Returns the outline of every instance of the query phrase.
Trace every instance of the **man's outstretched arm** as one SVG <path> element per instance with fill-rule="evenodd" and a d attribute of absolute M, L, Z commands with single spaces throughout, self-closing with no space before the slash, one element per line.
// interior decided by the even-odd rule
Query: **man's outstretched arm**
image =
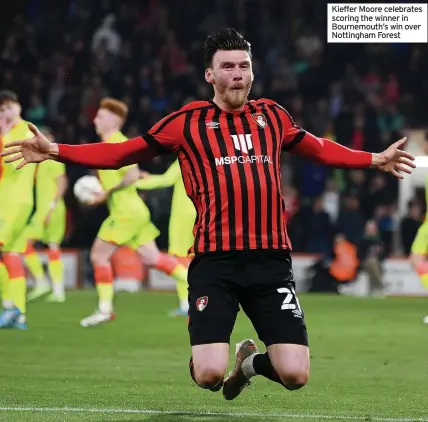
<path fill-rule="evenodd" d="M 339 168 L 354 169 L 375 168 L 384 172 L 388 172 L 401 179 L 403 178 L 402 172 L 410 174 L 415 166 L 414 162 L 414 157 L 409 153 L 400 149 L 406 141 L 405 137 L 391 145 L 384 151 L 380 153 L 372 153 L 350 149 L 333 141 L 326 139 L 317 137 L 296 126 L 290 125 L 288 132 L 285 137 L 285 141 L 282 148 L 283 150 L 303 156 L 321 164 Z"/>
<path fill-rule="evenodd" d="M 16 168 L 19 169 L 30 163 L 38 163 L 50 159 L 56 160 L 65 163 L 73 164 L 98 169 L 118 169 L 125 166 L 138 163 L 141 161 L 150 160 L 156 156 L 165 153 L 176 152 L 179 148 L 181 142 L 183 118 L 182 114 L 173 113 L 167 116 L 150 129 L 145 135 L 115 144 L 101 143 L 82 145 L 51 144 L 46 138 L 33 124 L 29 123 L 29 128 L 32 133 L 33 137 L 5 144 L 6 150 L 1 153 L 2 157 L 7 157 L 6 162 L 19 162 Z"/>
<path fill-rule="evenodd" d="M 101 143 L 81 145 L 70 145 L 60 144 L 54 145 L 50 155 L 52 159 L 69 164 L 77 164 L 91 168 L 102 169 L 117 169 L 129 165 L 149 160 L 162 153 L 169 152 L 154 140 L 150 139 L 150 134 L 143 137 L 137 137 L 121 143 Z"/>
<path fill-rule="evenodd" d="M 292 153 L 303 156 L 324 165 L 347 168 L 368 168 L 372 166 L 373 158 L 373 154 L 363 151 L 359 151 L 350 149 L 333 141 L 326 139 L 317 137 L 305 131 L 301 131 L 300 139 L 297 138 L 295 143 L 286 144 L 283 149 L 288 150 Z"/>
<path fill-rule="evenodd" d="M 311 159 L 321 164 L 339 168 L 346 168 L 350 169 L 361 168 L 375 168 L 381 171 L 388 172 L 399 178 L 403 178 L 402 172 L 410 174 L 415 166 L 414 162 L 414 157 L 409 153 L 400 149 L 406 141 L 405 137 L 391 145 L 384 151 L 380 153 L 372 153 L 350 149 L 333 141 L 326 139 L 317 137 L 309 133 L 305 132 L 301 137 L 300 141 L 295 144 L 291 151 Z"/>
<path fill-rule="evenodd" d="M 391 145 L 384 151 L 380 153 L 372 153 L 350 149 L 333 141 L 326 139 L 317 137 L 299 127 L 285 109 L 276 103 L 267 100 L 273 108 L 274 112 L 283 124 L 283 140 L 282 149 L 305 157 L 322 164 L 338 168 L 356 169 L 359 168 L 363 169 L 371 167 L 384 172 L 388 172 L 400 179 L 404 177 L 401 173 L 412 173 L 412 169 L 416 167 L 414 163 L 414 157 L 409 153 L 400 149 L 406 141 L 405 137 Z"/>

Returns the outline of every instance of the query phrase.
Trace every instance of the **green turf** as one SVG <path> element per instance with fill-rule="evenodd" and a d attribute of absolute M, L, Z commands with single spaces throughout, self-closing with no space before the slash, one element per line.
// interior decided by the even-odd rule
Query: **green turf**
<path fill-rule="evenodd" d="M 0 408 L 49 408 L 100 409 L 94 413 L 56 410 L 47 412 L 1 410 L 0 421 L 179 421 L 225 421 L 315 420 L 308 416 L 326 415 L 330 421 L 346 420 L 335 417 L 360 417 L 368 421 L 374 418 L 404 418 L 428 420 L 428 326 L 422 325 L 422 318 L 428 311 L 428 299 L 369 299 L 310 295 L 301 297 L 310 334 L 312 362 L 312 373 L 310 383 L 301 391 L 289 392 L 260 377 L 235 401 L 225 402 L 220 394 L 201 390 L 192 383 L 188 373 L 189 345 L 185 318 L 168 318 L 165 313 L 175 305 L 174 295 L 158 293 L 118 294 L 117 301 L 118 320 L 89 330 L 79 327 L 79 320 L 95 308 L 95 292 L 70 292 L 66 304 L 31 303 L 28 311 L 30 327 L 29 331 L 4 330 L 0 332 Z M 256 338 L 253 329 L 241 313 L 232 339 L 233 343 L 248 337 Z M 172 412 L 176 414 L 108 413 L 105 409 Z M 219 416 L 208 413 L 224 413 Z"/>

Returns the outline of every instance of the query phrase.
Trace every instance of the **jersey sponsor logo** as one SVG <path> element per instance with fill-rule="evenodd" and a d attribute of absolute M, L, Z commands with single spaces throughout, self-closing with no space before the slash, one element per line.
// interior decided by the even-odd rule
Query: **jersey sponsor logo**
<path fill-rule="evenodd" d="M 205 297 L 201 297 L 196 300 L 196 308 L 201 312 L 205 309 L 208 304 L 208 296 L 203 296 Z"/>
<path fill-rule="evenodd" d="M 253 149 L 253 146 L 251 138 L 251 134 L 241 134 L 237 135 L 231 135 L 232 138 L 234 143 L 235 149 L 239 150 L 247 154 L 249 151 Z"/>
<path fill-rule="evenodd" d="M 254 163 L 264 163 L 273 164 L 272 156 L 262 155 L 251 155 L 252 149 L 253 151 L 252 134 L 241 134 L 237 135 L 231 135 L 234 145 L 235 149 L 241 152 L 246 155 L 236 156 L 228 156 L 217 158 L 215 158 L 216 166 L 223 165 L 232 165 L 236 163 L 242 164 L 247 163 L 253 164 Z"/>
<path fill-rule="evenodd" d="M 256 124 L 262 128 L 265 128 L 266 124 L 267 126 L 267 121 L 265 116 L 263 114 L 259 114 L 255 113 L 256 114 L 251 114 L 251 116 L 256 123 Z"/>

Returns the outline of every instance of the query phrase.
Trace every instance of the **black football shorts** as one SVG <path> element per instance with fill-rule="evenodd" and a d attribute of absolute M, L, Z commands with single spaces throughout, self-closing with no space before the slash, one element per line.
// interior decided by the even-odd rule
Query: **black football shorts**
<path fill-rule="evenodd" d="M 292 344 L 309 345 L 304 315 L 295 292 L 295 284 L 293 278 L 291 257 L 288 251 L 280 250 L 248 250 L 245 251 L 209 252 L 196 255 L 189 268 L 188 280 L 189 284 L 189 331 L 191 345 L 218 343 L 230 343 L 230 338 L 240 306 L 250 319 L 260 339 L 267 346 L 274 344 Z"/>

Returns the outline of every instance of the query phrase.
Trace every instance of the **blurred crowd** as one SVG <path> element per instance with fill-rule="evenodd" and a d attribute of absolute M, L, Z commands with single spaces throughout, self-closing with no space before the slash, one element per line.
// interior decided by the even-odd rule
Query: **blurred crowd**
<path fill-rule="evenodd" d="M 10 17 L 9 24 L 2 27 L 0 86 L 17 92 L 24 107 L 23 117 L 39 125 L 49 125 L 59 142 L 77 144 L 97 141 L 92 122 L 101 98 L 108 95 L 124 100 L 131 109 L 124 131 L 128 137 L 138 136 L 166 114 L 195 99 L 210 99 L 211 92 L 203 77 L 202 46 L 206 34 L 226 26 L 234 26 L 252 43 L 255 78 L 251 98 L 269 97 L 286 107 L 297 123 L 314 134 L 331 139 L 353 148 L 379 152 L 401 137 L 403 128 L 422 127 L 427 110 L 428 81 L 426 75 L 428 68 L 427 46 L 422 44 L 326 44 L 326 5 L 324 0 L 265 0 L 215 0 L 208 2 L 184 0 L 72 0 L 57 2 L 54 8 L 48 0 L 29 0 L 22 11 Z M 387 255 L 397 250 L 399 244 L 406 252 L 423 215 L 423 207 L 416 203 L 409 204 L 409 213 L 402 222 L 396 220 L 397 182 L 391 178 L 369 171 L 352 171 L 332 170 L 290 155 L 283 156 L 283 186 L 290 222 L 289 226 L 291 239 L 297 252 L 324 252 L 332 248 L 334 236 L 340 232 L 353 244 L 360 245 L 367 236 L 377 236 Z M 67 245 L 72 246 L 88 246 L 105 214 L 105 209 L 81 210 L 69 191 L 67 198 L 71 219 Z M 164 232 L 159 244 L 166 246 L 170 191 L 143 193 L 152 210 L 155 221 Z M 163 157 L 140 167 L 154 173 L 163 173 L 174 157 Z M 67 170 L 72 183 L 86 171 L 70 166 Z M 398 244 L 392 235 L 401 226 L 406 227 Z M 374 223 L 376 230 L 364 231 L 368 220 Z"/>

